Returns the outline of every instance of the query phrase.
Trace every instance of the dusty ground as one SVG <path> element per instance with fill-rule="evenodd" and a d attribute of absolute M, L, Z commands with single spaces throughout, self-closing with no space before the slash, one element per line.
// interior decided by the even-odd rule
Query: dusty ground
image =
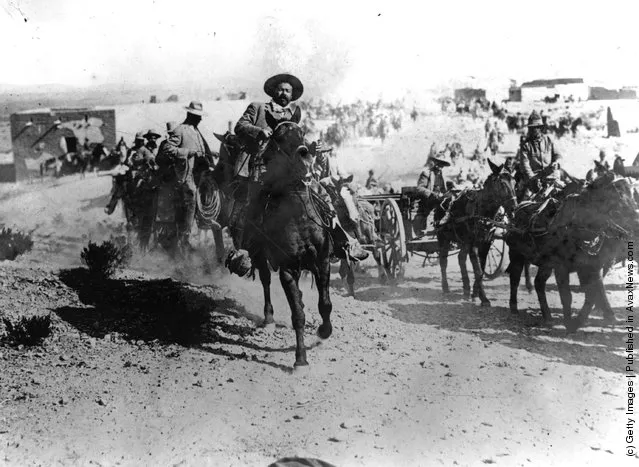
<path fill-rule="evenodd" d="M 347 298 L 336 274 L 332 291 L 334 335 L 322 343 L 314 336 L 319 320 L 316 292 L 308 281 L 303 284 L 307 315 L 308 374 L 291 373 L 295 341 L 284 296 L 276 281 L 273 286 L 278 326 L 272 334 L 257 328 L 262 308 L 260 283 L 230 277 L 218 268 L 208 269 L 212 248 L 191 264 L 173 264 L 158 254 L 135 258 L 130 268 L 102 287 L 89 284 L 80 267 L 80 251 L 89 239 L 98 241 L 123 230 L 121 211 L 108 218 L 103 211 L 111 180 L 92 176 L 4 189 L 0 194 L 0 222 L 34 232 L 35 249 L 15 262 L 3 262 L 0 268 L 0 316 L 7 317 L 51 313 L 54 333 L 38 348 L 0 347 L 0 465 L 180 465 L 265 466 L 279 458 L 295 454 L 321 458 L 337 465 L 369 466 L 380 465 L 621 465 L 625 460 L 625 426 L 624 333 L 599 326 L 601 315 L 595 312 L 590 326 L 569 337 L 560 323 L 558 295 L 552 281 L 549 296 L 557 324 L 551 328 L 541 327 L 537 298 L 520 289 L 520 316 L 512 317 L 508 310 L 508 285 L 505 276 L 486 285 L 494 307 L 487 309 L 462 299 L 458 268 L 451 265 L 452 297 L 441 295 L 438 266 L 424 267 L 416 257 L 409 264 L 406 280 L 394 286 L 380 286 L 372 262 L 357 278 L 357 299 Z M 625 298 L 620 269 L 607 278 L 609 296 L 619 317 L 624 317 Z M 583 295 L 575 292 L 575 309 L 582 304 Z"/>

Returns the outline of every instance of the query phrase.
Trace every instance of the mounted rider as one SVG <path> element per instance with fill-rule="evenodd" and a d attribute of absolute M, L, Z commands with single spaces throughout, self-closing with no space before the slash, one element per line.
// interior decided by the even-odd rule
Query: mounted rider
<path fill-rule="evenodd" d="M 133 146 L 127 150 L 126 155 L 121 156 L 119 163 L 116 167 L 117 172 L 114 176 L 110 200 L 104 210 L 107 215 L 111 215 L 114 211 L 119 200 L 123 198 L 129 188 L 127 184 L 132 184 L 136 174 L 135 172 L 137 168 L 133 161 L 137 159 L 137 153 L 144 150 L 145 139 L 142 132 L 137 132 L 135 136 Z M 122 147 L 123 140 L 121 140 L 120 145 Z"/>
<path fill-rule="evenodd" d="M 420 200 L 420 210 L 426 220 L 430 213 L 438 207 L 446 197 L 448 191 L 448 185 L 443 174 L 443 169 L 451 165 L 442 154 L 437 156 L 429 156 L 422 172 L 420 173 L 417 184 L 417 194 Z M 441 225 L 449 219 L 447 215 L 439 219 L 439 212 L 435 210 L 435 223 Z"/>
<path fill-rule="evenodd" d="M 297 77 L 289 74 L 278 74 L 266 80 L 263 91 L 273 99 L 267 103 L 255 102 L 250 104 L 235 126 L 235 133 L 243 147 L 236 161 L 234 173 L 237 180 L 248 185 L 248 205 L 245 219 L 249 222 L 244 230 L 236 226 L 242 223 L 232 221 L 239 250 L 230 252 L 226 264 L 232 272 L 244 271 L 250 249 L 258 248 L 261 221 L 268 199 L 268 187 L 263 186 L 262 182 L 266 171 L 263 156 L 273 131 L 279 123 L 290 121 L 296 123 L 300 122 L 302 109 L 296 103 L 303 93 L 303 85 Z M 357 260 L 365 259 L 369 255 L 355 240 L 349 237 L 339 225 L 330 199 L 323 189 L 321 195 L 332 210 L 333 218 L 333 226 L 331 233 L 335 242 L 335 254 L 340 257 L 348 255 Z M 316 143 L 307 144 L 311 154 L 316 155 L 321 146 Z"/>
<path fill-rule="evenodd" d="M 526 138 L 521 145 L 519 155 L 520 155 L 519 168 L 528 190 L 534 192 L 538 192 L 542 187 L 542 179 L 549 179 L 558 178 L 559 164 L 561 157 L 560 153 L 556 150 L 552 140 L 548 135 L 543 134 L 544 124 L 540 115 L 534 109 L 528 118 L 528 133 Z"/>
<path fill-rule="evenodd" d="M 177 228 L 177 246 L 184 251 L 192 249 L 189 239 L 195 216 L 196 204 L 196 179 L 203 170 L 208 170 L 213 160 L 213 154 L 207 142 L 199 130 L 198 125 L 206 114 L 201 103 L 193 100 L 185 109 L 187 113 L 185 120 L 173 129 L 158 155 L 158 163 L 165 174 L 169 167 L 172 173 L 170 183 L 174 185 L 175 203 L 175 213 Z"/>
<path fill-rule="evenodd" d="M 352 181 L 352 176 L 347 177 L 339 166 L 337 158 L 334 153 L 333 148 L 326 148 L 322 147 L 316 148 L 316 157 L 313 167 L 314 175 L 321 185 L 332 197 L 333 204 L 339 202 L 346 207 L 346 212 L 350 221 L 353 225 L 357 239 L 361 239 L 362 235 L 360 223 L 360 216 L 354 196 L 355 192 L 350 185 Z"/>

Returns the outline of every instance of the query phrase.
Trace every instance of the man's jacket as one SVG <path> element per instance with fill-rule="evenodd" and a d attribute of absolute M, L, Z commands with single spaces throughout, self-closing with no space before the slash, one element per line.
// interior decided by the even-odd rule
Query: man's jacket
<path fill-rule="evenodd" d="M 255 156 L 260 156 L 265 150 L 267 141 L 262 141 L 258 140 L 259 133 L 264 129 L 269 128 L 273 131 L 279 122 L 286 121 L 292 121 L 299 123 L 301 116 L 301 109 L 294 103 L 289 104 L 285 109 L 272 102 L 265 103 L 253 102 L 248 107 L 235 126 L 235 133 L 238 137 L 242 146 L 240 154 L 236 161 L 234 174 L 244 177 L 253 177 L 253 172 L 262 170 Z"/>
<path fill-rule="evenodd" d="M 541 135 L 538 139 L 527 139 L 522 145 L 520 149 L 520 169 L 528 179 L 532 177 L 553 163 L 560 160 L 561 156 L 556 150 L 552 141 L 548 135 Z"/>
<path fill-rule="evenodd" d="M 207 159 L 212 158 L 212 154 L 206 141 L 203 137 L 198 128 L 190 124 L 182 123 L 176 127 L 165 143 L 161 144 L 161 149 L 155 161 L 162 167 L 172 166 L 175 174 L 175 178 L 178 183 L 194 183 L 194 168 L 197 172 L 204 164 L 208 166 Z M 193 151 L 197 152 L 197 156 L 193 157 L 188 156 Z"/>

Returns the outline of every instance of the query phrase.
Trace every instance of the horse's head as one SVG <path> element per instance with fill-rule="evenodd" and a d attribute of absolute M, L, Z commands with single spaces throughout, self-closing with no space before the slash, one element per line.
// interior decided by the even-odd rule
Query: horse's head
<path fill-rule="evenodd" d="M 487 160 L 492 172 L 484 182 L 482 191 L 487 195 L 486 198 L 493 207 L 498 208 L 502 205 L 508 214 L 513 212 L 517 203 L 515 187 L 515 179 L 511 171 L 504 167 L 504 164 L 498 166 L 489 159 Z"/>
<path fill-rule="evenodd" d="M 286 121 L 278 124 L 274 130 L 266 152 L 265 157 L 268 167 L 269 179 L 272 181 L 278 181 L 285 184 L 311 178 L 314 158 L 305 143 L 304 134 L 303 129 L 295 122 Z"/>

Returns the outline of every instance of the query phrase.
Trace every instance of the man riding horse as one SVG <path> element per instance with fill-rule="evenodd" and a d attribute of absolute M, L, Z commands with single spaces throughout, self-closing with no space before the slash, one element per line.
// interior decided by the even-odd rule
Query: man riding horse
<path fill-rule="evenodd" d="M 542 178 L 559 178 L 559 162 L 562 156 L 557 151 L 552 141 L 548 135 L 543 134 L 542 130 L 544 125 L 541 117 L 534 109 L 528 118 L 528 134 L 520 149 L 520 155 L 519 168 L 527 190 L 536 193 L 542 189 Z"/>
<path fill-rule="evenodd" d="M 158 162 L 164 172 L 172 170 L 171 182 L 174 186 L 175 204 L 175 214 L 177 229 L 177 247 L 184 253 L 192 249 L 189 239 L 195 216 L 196 204 L 196 184 L 199 174 L 211 167 L 213 159 L 213 154 L 198 127 L 205 113 L 202 104 L 197 101 L 193 101 L 185 108 L 187 112 L 186 119 L 169 133 L 166 143 L 162 145 L 162 150 L 158 156 Z"/>
<path fill-rule="evenodd" d="M 448 167 L 451 165 L 443 156 L 429 156 L 424 168 L 420 174 L 417 184 L 417 191 L 420 201 L 420 208 L 425 221 L 431 212 L 435 210 L 434 217 L 435 223 L 441 225 L 447 222 L 449 216 L 444 213 L 436 209 L 440 205 L 444 199 L 448 190 L 447 184 L 443 174 L 443 168 Z"/>
<path fill-rule="evenodd" d="M 227 262 L 230 271 L 241 275 L 245 272 L 249 251 L 258 247 L 261 240 L 261 228 L 262 216 L 268 200 L 268 188 L 262 184 L 266 171 L 263 156 L 274 130 L 278 124 L 285 122 L 299 123 L 301 119 L 301 108 L 295 103 L 303 94 L 303 85 L 297 77 L 289 74 L 278 74 L 268 79 L 264 85 L 264 92 L 272 98 L 271 102 L 262 103 L 254 102 L 250 104 L 236 125 L 235 132 L 243 148 L 236 162 L 235 177 L 248 186 L 248 204 L 245 220 L 246 224 L 245 228 L 234 226 L 236 246 L 239 250 L 230 252 Z M 362 260 L 368 257 L 368 253 L 360 247 L 356 240 L 347 235 L 338 222 L 329 195 L 320 187 L 322 197 L 329 207 L 332 217 L 331 234 L 335 243 L 335 255 L 339 257 L 349 256 L 356 260 Z M 315 143 L 308 145 L 311 153 L 315 155 L 322 146 Z"/>

